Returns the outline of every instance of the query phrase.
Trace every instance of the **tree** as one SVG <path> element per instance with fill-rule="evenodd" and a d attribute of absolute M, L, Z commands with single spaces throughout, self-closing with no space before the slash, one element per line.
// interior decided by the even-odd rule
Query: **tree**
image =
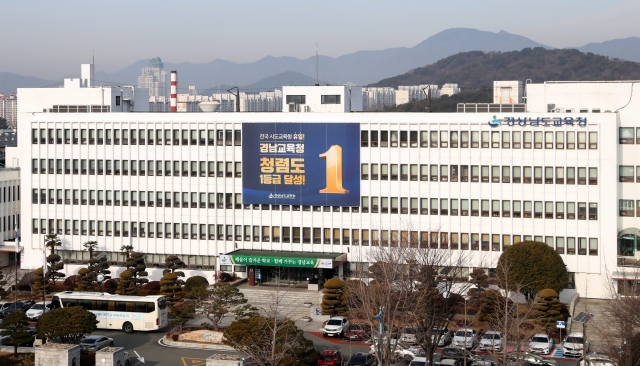
<path fill-rule="evenodd" d="M 189 297 L 195 297 L 196 301 L 197 314 L 202 314 L 211 322 L 214 327 L 215 331 L 219 331 L 219 324 L 225 316 L 231 314 L 235 315 L 236 319 L 258 315 L 257 314 L 258 309 L 247 303 L 247 299 L 244 298 L 244 294 L 236 287 L 225 283 L 218 283 L 213 285 L 210 289 L 203 286 L 197 287 L 189 293 Z"/>
<path fill-rule="evenodd" d="M 7 294 L 6 289 L 5 291 L 4 287 L 7 283 L 4 273 L 2 269 L 0 269 L 0 299 L 4 298 Z M 15 286 L 15 290 L 17 291 L 17 280 Z"/>
<path fill-rule="evenodd" d="M 41 316 L 36 327 L 37 331 L 38 337 L 42 339 L 49 339 L 55 343 L 78 344 L 81 340 L 84 334 L 91 333 L 97 329 L 97 323 L 96 316 L 92 313 L 80 306 L 66 307 L 60 308 L 47 312 Z"/>
<path fill-rule="evenodd" d="M 62 244 L 61 240 L 58 236 L 58 234 L 47 234 L 45 237 L 45 247 L 50 248 L 50 254 L 48 255 L 46 260 L 48 264 L 47 272 L 48 278 L 52 281 L 54 288 L 59 278 L 64 278 L 65 274 L 61 272 L 64 267 L 64 263 L 61 261 L 61 257 L 55 253 L 56 248 L 60 247 Z"/>
<path fill-rule="evenodd" d="M 536 294 L 536 299 L 534 309 L 537 310 L 536 314 L 536 322 L 541 325 L 547 327 L 556 325 L 556 321 L 565 320 L 567 314 L 563 314 L 562 310 L 562 306 L 559 299 L 559 295 L 554 289 L 543 289 Z"/>
<path fill-rule="evenodd" d="M 201 276 L 190 276 L 185 282 L 184 288 L 185 292 L 189 293 L 199 287 L 205 287 L 205 288 L 209 286 L 209 283 L 205 277 Z"/>
<path fill-rule="evenodd" d="M 8 123 L 6 119 L 7 118 L 0 117 L 0 129 L 7 129 L 9 128 Z"/>
<path fill-rule="evenodd" d="M 120 281 L 118 282 L 118 286 L 115 292 L 116 294 L 133 296 L 137 294 L 137 289 L 132 279 L 133 275 L 129 270 L 124 270 L 120 275 Z"/>
<path fill-rule="evenodd" d="M 185 263 L 178 257 L 174 255 L 169 255 L 165 261 L 165 268 L 163 271 L 163 276 L 160 282 L 160 294 L 165 296 L 169 304 L 172 305 L 182 299 L 182 287 L 185 282 L 181 279 L 185 276 L 184 272 L 178 270 L 185 267 Z"/>
<path fill-rule="evenodd" d="M 52 285 L 50 280 L 49 273 L 43 271 L 42 266 L 34 271 L 34 275 L 32 287 L 32 297 L 35 299 L 41 299 L 47 294 L 52 293 Z"/>
<path fill-rule="evenodd" d="M 83 291 L 90 291 L 94 289 L 98 282 L 102 283 L 102 282 L 111 278 L 110 273 L 109 266 L 106 255 L 97 256 L 93 253 L 97 247 L 98 243 L 97 241 L 86 241 L 83 246 L 89 253 L 89 263 L 88 267 L 79 270 L 76 285 L 76 290 Z M 102 276 L 101 281 L 99 281 L 99 276 Z"/>
<path fill-rule="evenodd" d="M 261 316 L 238 319 L 225 329 L 223 343 L 232 347 L 242 354 L 251 357 L 256 364 L 277 366 L 285 362 L 300 361 L 305 358 L 310 358 L 310 351 L 313 347 L 313 343 L 304 337 L 304 332 L 295 325 L 294 321 L 287 318 L 278 320 Z"/>
<path fill-rule="evenodd" d="M 177 325 L 181 331 L 184 324 L 191 319 L 195 318 L 195 312 L 196 302 L 192 301 L 182 301 L 169 306 L 170 314 L 175 318 L 168 324 L 173 325 Z"/>
<path fill-rule="evenodd" d="M 129 245 L 123 245 L 121 248 L 121 253 L 125 258 L 125 265 L 126 269 L 130 272 L 131 276 L 130 281 L 137 287 L 149 282 L 147 278 L 141 278 L 149 275 L 146 271 L 146 266 L 143 253 L 135 252 L 133 246 Z"/>
<path fill-rule="evenodd" d="M 323 315 L 331 315 L 348 316 L 349 312 L 346 299 L 345 282 L 338 278 L 331 278 L 323 284 L 324 288 L 323 293 L 324 293 L 321 305 Z"/>
<path fill-rule="evenodd" d="M 561 257 L 553 248 L 542 242 L 530 241 L 524 241 L 513 245 L 505 249 L 499 259 L 496 272 L 500 284 L 510 283 L 510 287 L 501 287 L 513 291 L 517 289 L 529 299 L 536 293 L 542 289 L 549 288 L 559 292 L 568 286 L 568 273 L 565 265 Z M 506 280 L 505 268 L 509 268 L 508 272 L 510 279 Z"/>
<path fill-rule="evenodd" d="M 2 330 L 0 331 L 0 335 L 9 337 L 2 339 L 2 345 L 10 345 L 14 346 L 14 356 L 17 356 L 17 351 L 18 345 L 29 342 L 32 337 L 29 332 L 29 327 L 27 315 L 20 311 L 15 311 L 8 314 L 2 321 Z"/>

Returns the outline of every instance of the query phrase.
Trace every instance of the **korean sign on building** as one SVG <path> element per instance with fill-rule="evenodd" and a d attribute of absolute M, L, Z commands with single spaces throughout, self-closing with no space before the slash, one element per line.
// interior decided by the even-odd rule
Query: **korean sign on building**
<path fill-rule="evenodd" d="M 510 117 L 498 118 L 494 115 L 492 120 L 488 121 L 488 124 L 492 127 L 502 127 L 506 126 L 513 127 L 518 126 L 523 127 L 527 126 L 536 127 L 553 127 L 572 126 L 587 127 L 587 117 L 555 117 Z"/>
<path fill-rule="evenodd" d="M 328 206 L 360 206 L 360 126 L 356 123 L 244 123 L 242 150 L 243 204 L 282 204 Z"/>
<path fill-rule="evenodd" d="M 284 257 L 262 256 L 236 255 L 222 255 L 219 262 L 223 265 L 227 264 L 244 265 L 267 266 L 291 267 L 314 268 L 333 268 L 333 259 Z"/>

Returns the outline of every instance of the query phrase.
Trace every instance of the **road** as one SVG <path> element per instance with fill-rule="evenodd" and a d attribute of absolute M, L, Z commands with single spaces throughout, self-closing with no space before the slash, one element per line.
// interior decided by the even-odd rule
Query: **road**
<path fill-rule="evenodd" d="M 114 346 L 118 347 L 122 347 L 130 353 L 131 359 L 131 365 L 143 365 L 135 357 L 135 350 L 145 361 L 144 365 L 153 366 L 157 365 L 178 366 L 205 366 L 205 359 L 217 352 L 209 350 L 188 349 L 165 347 L 158 344 L 158 340 L 171 328 L 168 327 L 160 331 L 152 332 L 136 332 L 132 334 L 127 334 L 121 331 L 105 330 L 98 330 L 93 334 L 98 334 L 105 335 L 114 339 Z M 368 352 L 368 346 L 339 341 L 331 338 L 322 338 L 307 332 L 305 334 L 307 338 L 313 341 L 315 347 L 320 350 L 328 348 L 335 348 L 339 350 L 347 357 L 351 354 L 357 352 Z M 558 366 L 576 366 L 576 362 L 569 360 L 558 360 Z"/>

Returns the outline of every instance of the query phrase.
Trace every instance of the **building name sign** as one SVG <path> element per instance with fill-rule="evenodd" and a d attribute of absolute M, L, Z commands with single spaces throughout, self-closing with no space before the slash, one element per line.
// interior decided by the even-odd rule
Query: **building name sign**
<path fill-rule="evenodd" d="M 222 255 L 219 262 L 223 265 L 227 265 L 231 264 L 240 265 L 271 266 L 287 267 L 310 268 L 333 268 L 333 259 L 307 258 L 285 257 L 261 256 L 236 255 Z"/>
<path fill-rule="evenodd" d="M 506 124 L 507 126 L 511 127 L 518 126 L 523 127 L 527 126 L 538 127 L 561 127 L 565 125 L 584 127 L 588 126 L 586 117 L 542 117 L 506 117 L 499 119 L 494 115 L 492 120 L 488 121 L 488 124 L 492 127 L 500 127 Z"/>

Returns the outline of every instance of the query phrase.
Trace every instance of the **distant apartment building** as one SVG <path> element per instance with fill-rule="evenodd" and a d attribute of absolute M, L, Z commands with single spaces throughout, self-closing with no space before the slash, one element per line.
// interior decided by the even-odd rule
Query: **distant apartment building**
<path fill-rule="evenodd" d="M 10 129 L 16 129 L 17 123 L 17 97 L 15 93 L 11 93 L 11 94 L 7 96 L 0 92 L 0 117 L 5 118 Z"/>
<path fill-rule="evenodd" d="M 494 85 L 493 92 L 493 104 L 519 104 L 524 103 L 524 85 L 523 81 L 494 81 L 493 84 Z"/>
<path fill-rule="evenodd" d="M 398 86 L 398 91 L 408 91 L 408 101 L 415 100 L 424 100 L 426 97 L 426 92 L 428 87 L 431 91 L 431 98 L 436 99 L 439 97 L 440 93 L 438 85 L 420 84 L 422 85 Z"/>
<path fill-rule="evenodd" d="M 166 73 L 163 69 L 163 64 L 159 56 L 150 60 L 148 67 L 142 68 L 142 75 L 138 77 L 138 88 L 145 88 L 149 89 L 149 97 L 162 97 L 166 96 Z"/>
<path fill-rule="evenodd" d="M 461 90 L 458 86 L 458 84 L 444 84 L 440 90 L 440 96 L 445 95 L 451 96 L 457 94 L 461 92 Z"/>
<path fill-rule="evenodd" d="M 240 92 L 239 97 L 241 112 L 278 112 L 282 110 L 283 102 L 283 97 L 282 90 L 277 90 L 270 92 L 250 93 Z M 236 96 L 230 93 L 214 93 L 212 97 L 221 102 L 219 112 L 236 112 Z"/>
<path fill-rule="evenodd" d="M 392 106 L 396 106 L 396 89 L 389 87 L 363 87 L 362 90 L 362 101 L 363 111 L 382 111 L 385 107 Z"/>

